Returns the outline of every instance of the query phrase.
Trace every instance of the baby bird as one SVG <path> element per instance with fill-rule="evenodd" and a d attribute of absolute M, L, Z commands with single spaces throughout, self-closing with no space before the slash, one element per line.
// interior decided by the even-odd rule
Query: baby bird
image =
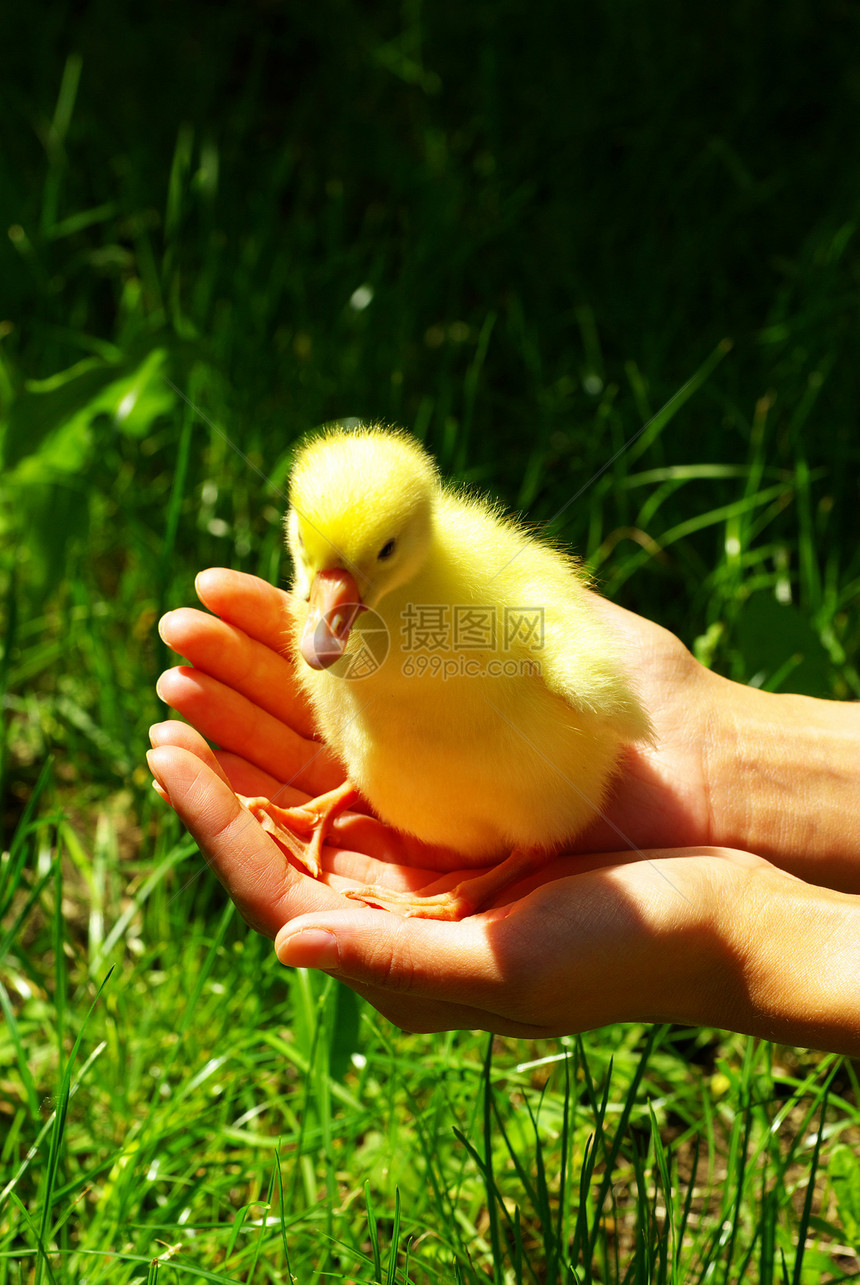
<path fill-rule="evenodd" d="M 457 851 L 461 865 L 487 868 L 445 894 L 425 896 L 372 887 L 346 894 L 374 906 L 423 917 L 458 919 L 481 909 L 513 882 L 545 863 L 599 814 L 624 745 L 652 740 L 651 725 L 620 664 L 615 643 L 592 608 L 584 571 L 574 558 L 541 541 L 487 499 L 441 481 L 435 463 L 418 442 L 403 431 L 368 426 L 354 431 L 330 430 L 304 447 L 293 465 L 286 530 L 295 570 L 292 603 L 297 678 L 311 701 L 320 733 L 347 769 L 347 784 L 301 808 L 283 809 L 266 799 L 246 800 L 252 811 L 316 876 L 328 824 L 359 793 L 384 822 L 423 841 Z"/>

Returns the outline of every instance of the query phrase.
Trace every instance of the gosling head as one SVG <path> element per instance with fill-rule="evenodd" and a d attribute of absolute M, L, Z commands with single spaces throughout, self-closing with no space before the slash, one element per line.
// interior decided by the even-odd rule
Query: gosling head
<path fill-rule="evenodd" d="M 354 621 L 361 610 L 376 607 L 388 593 L 410 580 L 420 570 L 429 552 L 434 500 L 440 486 L 435 464 L 416 441 L 404 434 L 380 428 L 367 428 L 351 432 L 335 431 L 312 441 L 297 457 L 290 482 L 290 507 L 286 520 L 287 540 L 295 568 L 293 592 L 310 603 L 300 645 L 302 656 L 313 668 L 327 668 L 343 656 Z"/>

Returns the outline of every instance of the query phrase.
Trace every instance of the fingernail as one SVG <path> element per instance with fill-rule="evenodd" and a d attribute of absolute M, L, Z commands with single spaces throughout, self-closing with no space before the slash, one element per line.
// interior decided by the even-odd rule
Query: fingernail
<path fill-rule="evenodd" d="M 287 937 L 278 945 L 277 954 L 280 962 L 287 966 L 329 970 L 338 968 L 340 963 L 337 939 L 333 933 L 325 929 L 307 928 Z"/>
<path fill-rule="evenodd" d="M 164 802 L 170 805 L 170 800 L 169 796 L 162 785 L 156 780 L 154 780 L 150 783 L 153 789 Z"/>
<path fill-rule="evenodd" d="M 163 627 L 173 613 L 172 611 L 171 611 L 164 614 L 159 620 L 157 625 L 158 633 L 162 640 L 169 646 L 169 640 L 164 636 Z"/>
<path fill-rule="evenodd" d="M 161 743 L 159 736 L 159 730 L 166 725 L 164 721 L 160 721 L 151 725 L 148 732 L 148 737 L 152 748 L 157 748 Z M 169 728 L 169 723 L 166 724 Z"/>
<path fill-rule="evenodd" d="M 210 578 L 210 572 L 213 568 L 208 568 L 197 573 L 194 583 L 195 591 L 200 601 L 205 604 L 205 596 L 207 589 L 207 583 Z"/>

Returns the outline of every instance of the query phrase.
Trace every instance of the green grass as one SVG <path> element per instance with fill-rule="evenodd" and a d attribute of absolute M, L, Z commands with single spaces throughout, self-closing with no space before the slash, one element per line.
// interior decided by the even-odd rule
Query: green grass
<path fill-rule="evenodd" d="M 282 1280 L 287 1267 L 300 1281 L 671 1280 L 739 1279 L 745 1264 L 754 1263 L 753 1280 L 838 1280 L 837 1263 L 851 1264 L 844 1225 L 857 1227 L 856 1078 L 838 1059 L 778 1054 L 768 1046 L 703 1032 L 625 1027 L 535 1048 L 475 1036 L 403 1037 L 364 1009 L 354 1030 L 351 996 L 326 979 L 298 972 L 285 981 L 268 948 L 214 904 L 186 841 L 162 844 L 148 872 L 133 864 L 126 876 L 124 950 L 99 941 L 90 906 L 90 955 L 75 959 L 63 906 L 84 901 L 59 863 L 13 937 L 3 989 L 8 1026 L 3 1069 L 9 1128 L 4 1151 L 0 1280 L 134 1281 L 144 1279 L 157 1257 L 165 1279 Z M 68 824 L 56 818 L 24 836 L 36 846 L 52 838 L 62 854 Z M 11 889 L 16 908 L 31 892 L 24 869 Z M 74 862 L 78 877 L 95 878 L 93 866 Z"/>
<path fill-rule="evenodd" d="M 318 6 L 47 6 L 37 22 L 18 6 L 0 54 L 0 326 L 3 861 L 0 882 L 0 1283 L 186 1280 L 340 1282 L 817 1282 L 857 1276 L 860 1217 L 857 1074 L 849 1062 L 715 1032 L 626 1025 L 536 1046 L 478 1035 L 404 1036 L 327 979 L 283 970 L 233 913 L 184 834 L 151 792 L 142 762 L 148 723 L 161 716 L 153 681 L 169 659 L 154 630 L 161 610 L 191 601 L 196 570 L 226 564 L 284 581 L 280 523 L 293 444 L 308 427 L 347 416 L 404 423 L 425 439 L 446 472 L 493 491 L 581 551 L 608 595 L 674 628 L 705 662 L 740 681 L 835 698 L 860 697 L 860 560 L 857 515 L 860 302 L 857 14 L 841 5 L 734 3 L 700 16 L 666 1 L 524 8 L 509 1 L 365 6 L 333 0 Z"/>

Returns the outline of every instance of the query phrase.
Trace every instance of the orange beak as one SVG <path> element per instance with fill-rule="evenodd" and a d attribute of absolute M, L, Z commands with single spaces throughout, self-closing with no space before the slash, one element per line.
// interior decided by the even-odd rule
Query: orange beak
<path fill-rule="evenodd" d="M 364 609 L 355 580 L 345 569 L 331 569 L 317 573 L 310 590 L 308 614 L 300 642 L 300 651 L 307 664 L 316 670 L 327 669 L 343 656 L 355 618 Z"/>

